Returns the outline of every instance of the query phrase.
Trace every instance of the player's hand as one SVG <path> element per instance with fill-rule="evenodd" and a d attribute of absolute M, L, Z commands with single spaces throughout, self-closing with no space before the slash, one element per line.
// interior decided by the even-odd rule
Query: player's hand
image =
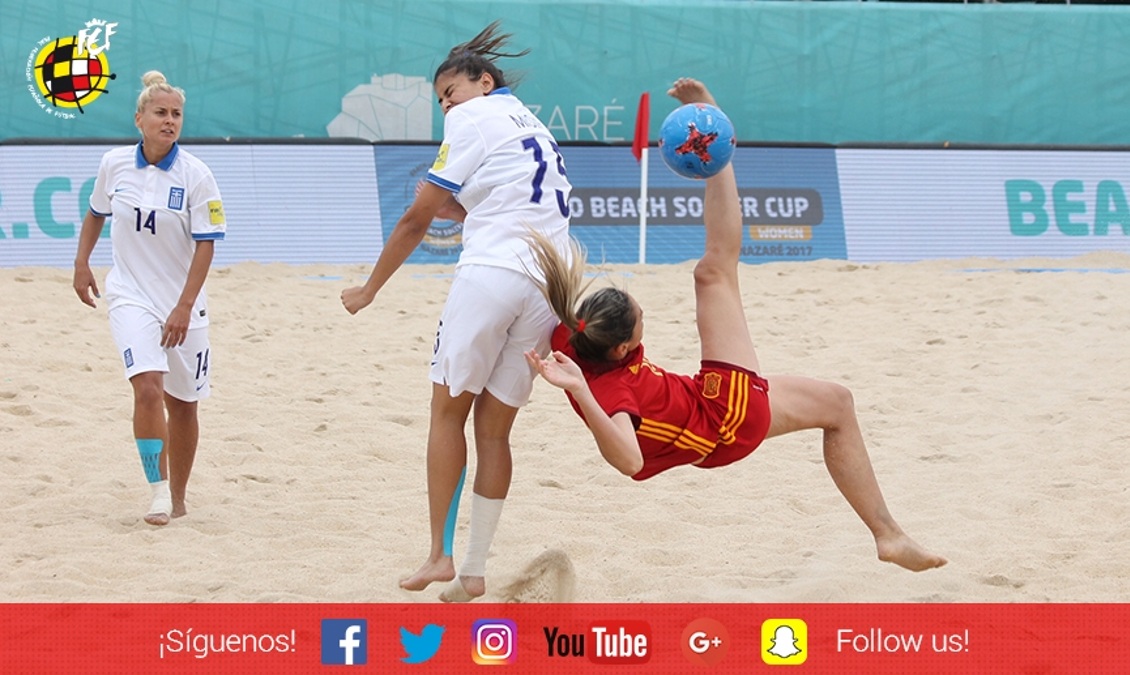
<path fill-rule="evenodd" d="M 535 371 L 551 384 L 571 392 L 578 391 L 586 386 L 583 373 L 578 365 L 566 355 L 559 351 L 553 351 L 543 360 L 534 349 L 525 353 L 526 360 Z"/>
<path fill-rule="evenodd" d="M 162 331 L 161 342 L 161 346 L 165 348 L 172 348 L 177 347 L 184 343 L 188 331 L 191 314 L 191 307 L 184 307 L 179 305 L 172 310 L 166 321 Z"/>
<path fill-rule="evenodd" d="M 93 298 L 100 298 L 100 294 L 98 288 L 97 283 L 89 265 L 80 265 L 76 264 L 73 277 L 73 287 L 80 300 L 85 304 L 92 307 L 97 307 Z"/>
<path fill-rule="evenodd" d="M 368 306 L 373 301 L 374 296 L 367 293 L 364 287 L 351 287 L 342 291 L 341 296 L 341 301 L 346 310 L 351 314 L 355 314 L 362 309 Z"/>

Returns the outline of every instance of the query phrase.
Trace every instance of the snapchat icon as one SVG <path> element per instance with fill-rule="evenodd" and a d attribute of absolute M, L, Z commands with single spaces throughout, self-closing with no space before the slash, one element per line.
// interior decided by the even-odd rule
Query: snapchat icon
<path fill-rule="evenodd" d="M 808 632 L 806 623 L 800 619 L 770 619 L 763 622 L 761 630 L 761 655 L 764 662 L 769 665 L 800 665 L 806 661 L 808 650 Z"/>

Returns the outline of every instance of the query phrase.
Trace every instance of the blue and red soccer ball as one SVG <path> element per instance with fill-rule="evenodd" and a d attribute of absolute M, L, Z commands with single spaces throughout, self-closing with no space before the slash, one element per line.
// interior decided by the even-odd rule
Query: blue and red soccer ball
<path fill-rule="evenodd" d="M 660 130 L 659 147 L 662 158 L 669 168 L 677 174 L 692 179 L 704 179 L 719 173 L 731 160 L 736 144 L 733 125 L 727 116 L 716 106 L 703 103 L 690 103 L 679 107 L 668 115 Z"/>

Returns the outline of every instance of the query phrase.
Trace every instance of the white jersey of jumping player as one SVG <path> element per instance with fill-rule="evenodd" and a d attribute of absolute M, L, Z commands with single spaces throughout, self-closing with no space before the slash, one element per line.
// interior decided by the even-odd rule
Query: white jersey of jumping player
<path fill-rule="evenodd" d="M 106 298 L 110 308 L 125 304 L 141 306 L 151 311 L 163 322 L 175 306 L 183 290 L 197 241 L 223 239 L 227 227 L 220 194 L 212 173 L 204 163 L 175 144 L 167 156 L 158 165 L 149 165 L 139 145 L 110 150 L 103 156 L 90 200 L 90 210 L 97 216 L 110 216 L 113 266 L 106 280 Z M 207 326 L 206 292 L 201 288 L 191 315 L 190 328 Z"/>
<path fill-rule="evenodd" d="M 444 139 L 435 162 L 427 176 L 428 181 L 452 192 L 467 212 L 463 228 L 462 251 L 458 265 L 479 264 L 508 268 L 523 273 L 537 269 L 528 245 L 523 238 L 529 228 L 547 236 L 563 252 L 568 252 L 568 202 L 571 186 L 566 176 L 564 161 L 552 135 L 530 110 L 506 88 L 500 88 L 488 95 L 471 99 L 450 109 L 444 121 Z"/>

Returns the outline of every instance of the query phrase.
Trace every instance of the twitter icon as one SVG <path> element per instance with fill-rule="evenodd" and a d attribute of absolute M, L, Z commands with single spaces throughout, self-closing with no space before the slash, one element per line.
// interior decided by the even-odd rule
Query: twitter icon
<path fill-rule="evenodd" d="M 401 660 L 405 663 L 414 664 L 423 663 L 431 659 L 439 651 L 445 627 L 432 624 L 427 624 L 418 635 L 413 633 L 404 627 L 400 627 L 400 640 L 406 656 Z"/>

